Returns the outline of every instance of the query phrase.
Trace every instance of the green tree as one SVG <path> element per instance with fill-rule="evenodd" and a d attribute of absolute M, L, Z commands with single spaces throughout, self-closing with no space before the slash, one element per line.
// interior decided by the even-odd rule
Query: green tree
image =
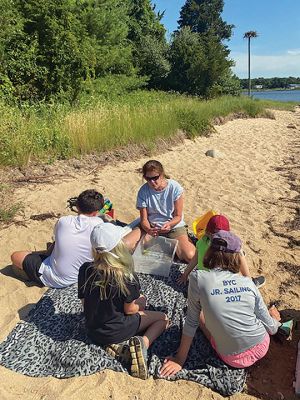
<path fill-rule="evenodd" d="M 161 21 L 163 14 L 157 13 L 152 5 L 150 0 L 136 0 L 130 1 L 129 14 L 129 27 L 128 38 L 132 44 L 133 48 L 133 62 L 140 75 L 146 75 L 149 79 L 149 87 L 155 87 L 160 86 L 161 82 L 167 75 L 169 73 L 170 67 L 167 57 L 168 48 L 165 36 L 165 29 Z"/>
<path fill-rule="evenodd" d="M 183 27 L 181 30 L 174 33 L 172 39 L 169 56 L 171 64 L 171 71 L 168 77 L 168 84 L 171 89 L 181 92 L 199 94 L 202 90 L 197 81 L 200 77 L 201 73 L 203 73 L 203 68 L 205 64 L 205 55 L 203 43 L 201 41 L 198 34 L 192 32 L 189 27 Z M 193 76 L 195 71 L 197 76 Z"/>
<path fill-rule="evenodd" d="M 132 47 L 127 37 L 128 33 L 129 12 L 127 2 L 122 0 L 83 0 L 80 9 L 80 19 L 85 28 L 86 32 L 84 46 L 84 55 L 86 59 L 86 64 L 90 67 L 89 74 L 93 77 L 102 77 L 107 74 L 126 74 L 130 75 L 134 73 L 132 58 Z"/>
<path fill-rule="evenodd" d="M 21 14 L 15 9 L 15 5 L 13 1 L 9 0 L 0 0 L 0 23 L 1 27 L 0 34 L 0 96 L 3 97 L 7 100 L 13 99 L 13 93 L 14 89 L 12 84 L 7 74 L 7 70 L 5 65 L 6 43 L 12 36 L 17 34 L 22 31 L 23 24 L 23 20 Z"/>
<path fill-rule="evenodd" d="M 230 25 L 223 21 L 221 15 L 224 5 L 224 0 L 187 0 L 183 6 L 180 13 L 180 18 L 178 22 L 180 28 L 185 26 L 189 26 L 192 32 L 200 33 L 200 34 L 209 32 L 215 34 L 220 40 L 229 39 L 231 36 L 234 25 Z"/>
<path fill-rule="evenodd" d="M 76 9 L 74 0 L 50 0 L 46 2 L 42 0 L 16 0 L 14 4 L 16 10 L 22 17 L 22 28 L 12 33 L 5 41 L 3 48 L 3 62 L 4 70 L 14 88 L 14 95 L 20 99 L 38 100 L 47 99 L 54 95 L 66 96 L 71 99 L 75 98 L 80 88 L 81 79 L 85 68 L 80 38 L 85 34 L 76 16 Z"/>
<path fill-rule="evenodd" d="M 225 82 L 230 73 L 230 68 L 233 63 L 228 59 L 229 51 L 227 47 L 223 42 L 224 39 L 229 39 L 233 26 L 224 22 L 221 16 L 224 4 L 223 0 L 187 0 L 180 11 L 179 29 L 173 37 L 170 54 L 171 66 L 172 70 L 170 74 L 169 84 L 175 86 L 178 90 L 184 87 L 186 92 L 199 95 L 206 97 L 210 97 L 218 94 L 221 82 Z M 177 51 L 180 56 L 175 55 Z M 174 77 L 177 73 L 178 78 Z"/>
<path fill-rule="evenodd" d="M 206 97 L 210 97 L 218 92 L 212 90 L 215 84 L 220 81 L 221 77 L 227 75 L 232 62 L 226 58 L 227 52 L 215 35 L 209 34 L 202 36 L 194 32 L 188 27 L 183 27 L 180 31 L 176 32 L 173 36 L 170 52 L 171 72 L 168 79 L 169 85 L 173 90 Z"/>
<path fill-rule="evenodd" d="M 135 72 L 132 60 L 132 47 L 128 39 L 128 6 L 126 1 L 116 0 L 10 0 L 0 0 L 0 12 L 3 7 L 2 20 L 6 28 L 0 34 L 0 56 L 1 60 L 0 75 L 1 82 L 11 89 L 15 97 L 21 100 L 48 100 L 55 96 L 73 101 L 78 95 L 84 81 L 111 74 L 120 74 L 131 75 Z"/>
<path fill-rule="evenodd" d="M 211 96 L 216 97 L 214 96 L 227 95 L 238 96 L 241 92 L 241 83 L 239 79 L 236 75 L 233 74 L 231 70 L 228 71 L 228 72 L 223 75 L 220 79 L 215 82 L 210 91 Z"/>

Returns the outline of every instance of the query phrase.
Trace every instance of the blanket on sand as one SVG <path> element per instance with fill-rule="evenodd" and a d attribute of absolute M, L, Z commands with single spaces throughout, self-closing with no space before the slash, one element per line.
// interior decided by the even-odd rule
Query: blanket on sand
<path fill-rule="evenodd" d="M 81 311 L 81 304 L 77 297 L 77 284 L 64 289 L 49 289 L 36 305 L 30 312 L 26 320 L 19 323 L 0 346 L 0 364 L 8 368 L 23 374 L 34 377 L 51 376 L 62 378 L 92 374 L 107 368 L 128 374 L 126 367 L 111 357 L 100 347 L 92 343 L 86 335 L 83 315 Z M 152 309 L 166 312 L 172 323 L 171 327 L 154 342 L 149 351 L 148 365 L 150 374 L 160 379 L 159 371 L 165 356 L 175 353 L 179 345 L 187 306 L 186 291 L 179 287 L 176 282 L 183 266 L 173 265 L 168 278 L 139 274 L 142 291 L 146 296 Z M 242 391 L 246 376 L 245 370 L 231 368 L 219 359 L 199 328 L 183 370 L 169 380 L 185 379 L 197 382 L 226 396 Z"/>

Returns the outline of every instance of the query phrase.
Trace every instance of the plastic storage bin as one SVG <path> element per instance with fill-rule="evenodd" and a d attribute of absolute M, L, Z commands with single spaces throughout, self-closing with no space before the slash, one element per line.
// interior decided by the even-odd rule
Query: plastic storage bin
<path fill-rule="evenodd" d="M 300 341 L 299 339 L 298 346 L 297 359 L 296 364 L 295 379 L 294 383 L 295 393 L 297 396 L 300 396 Z"/>
<path fill-rule="evenodd" d="M 153 237 L 149 235 L 145 235 L 139 242 L 133 255 L 135 270 L 137 272 L 154 275 L 165 276 L 166 278 L 169 274 L 171 265 L 172 265 L 177 246 L 178 241 L 175 239 L 169 239 L 161 236 Z"/>

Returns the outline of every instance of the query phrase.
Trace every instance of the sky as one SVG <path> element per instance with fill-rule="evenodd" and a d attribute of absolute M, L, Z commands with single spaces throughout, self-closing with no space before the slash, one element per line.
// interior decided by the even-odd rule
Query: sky
<path fill-rule="evenodd" d="M 240 78 L 247 78 L 248 74 L 247 70 L 248 66 L 247 55 L 247 40 L 243 38 L 244 33 L 251 30 L 257 32 L 259 36 L 251 41 L 251 78 L 262 77 L 266 78 L 275 77 L 287 77 L 289 76 L 300 77 L 300 0 L 224 0 L 224 8 L 222 17 L 227 23 L 235 25 L 230 41 L 226 42 L 231 52 L 229 57 L 234 60 L 235 64 L 232 71 Z M 156 10 L 166 11 L 162 21 L 166 28 L 168 37 L 177 27 L 180 10 L 186 0 L 151 0 L 153 4 L 156 4 Z"/>

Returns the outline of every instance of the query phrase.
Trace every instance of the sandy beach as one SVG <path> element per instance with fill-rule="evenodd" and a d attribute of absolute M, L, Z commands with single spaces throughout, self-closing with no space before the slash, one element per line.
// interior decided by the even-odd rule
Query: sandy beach
<path fill-rule="evenodd" d="M 208 210 L 213 209 L 226 215 L 230 220 L 232 230 L 242 238 L 252 276 L 265 275 L 267 283 L 260 291 L 267 304 L 276 301 L 280 310 L 285 310 L 283 314 L 300 320 L 300 233 L 299 229 L 300 123 L 300 108 L 294 112 L 273 111 L 275 118 L 237 119 L 215 127 L 215 131 L 210 137 L 187 140 L 161 154 L 150 156 L 161 161 L 169 175 L 181 183 L 185 190 L 185 219 L 190 228 L 193 220 Z M 46 290 L 21 281 L 9 275 L 10 254 L 15 250 L 33 250 L 45 248 L 45 243 L 51 240 L 55 218 L 48 218 L 43 221 L 30 219 L 32 215 L 48 213 L 67 215 L 66 200 L 89 188 L 96 188 L 113 202 L 117 218 L 124 221 L 131 221 L 139 215 L 135 208 L 136 194 L 143 180 L 138 170 L 150 157 L 127 162 L 116 162 L 111 165 L 94 167 L 89 171 L 78 168 L 63 179 L 52 178 L 48 183 L 27 183 L 16 188 L 13 201 L 23 203 L 23 212 L 17 219 L 23 223 L 9 225 L 0 231 L 0 338 L 2 342 L 18 322 L 23 319 Z M 89 376 L 61 380 L 53 378 L 31 378 L 0 367 L 0 398 L 29 400 L 80 399 L 152 400 L 169 399 L 224 399 L 221 395 L 195 383 L 184 381 L 169 382 L 162 380 L 138 380 L 121 373 L 106 371 Z M 299 332 L 299 328 L 294 331 L 293 340 L 282 344 L 272 340 L 269 353 L 260 363 L 250 368 L 244 393 L 231 396 L 231 400 L 270 399 L 290 400 L 296 399 L 292 386 Z M 223 154 L 222 158 L 207 157 L 204 152 L 214 148 Z"/>

